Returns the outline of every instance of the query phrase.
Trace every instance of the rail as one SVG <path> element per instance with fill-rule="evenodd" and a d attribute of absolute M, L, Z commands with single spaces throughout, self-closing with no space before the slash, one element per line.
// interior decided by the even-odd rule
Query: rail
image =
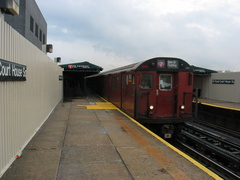
<path fill-rule="evenodd" d="M 177 139 L 180 144 L 192 154 L 196 155 L 209 166 L 225 177 L 223 178 L 236 179 L 240 179 L 240 142 L 239 138 L 236 138 L 223 133 L 212 129 L 208 127 L 200 125 L 196 123 L 191 122 L 187 122 L 181 131 L 181 138 Z"/>

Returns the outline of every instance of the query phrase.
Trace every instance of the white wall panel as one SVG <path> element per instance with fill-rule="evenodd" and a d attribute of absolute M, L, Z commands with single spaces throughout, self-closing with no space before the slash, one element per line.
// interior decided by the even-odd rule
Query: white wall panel
<path fill-rule="evenodd" d="M 225 101 L 234 102 L 240 102 L 240 72 L 231 72 L 227 73 L 216 73 L 212 74 L 210 81 L 209 93 L 209 97 L 212 99 L 216 99 Z M 213 85 L 212 80 L 235 80 L 235 83 L 233 84 L 214 84 Z"/>
<path fill-rule="evenodd" d="M 230 72 L 228 73 L 212 73 L 211 76 L 196 78 L 196 81 L 199 83 L 195 83 L 195 87 L 199 88 L 202 90 L 201 97 L 204 98 L 223 101 L 240 103 L 240 72 Z M 234 84 L 215 84 L 214 85 L 213 80 L 235 80 Z M 200 80 L 202 81 L 202 85 L 198 85 L 200 84 Z"/>
<path fill-rule="evenodd" d="M 58 77 L 62 74 L 62 69 L 52 60 L 48 56 L 33 45 L 14 30 L 10 26 L 4 22 L 0 16 L 0 58 L 9 61 L 21 64 L 27 66 L 27 72 L 26 81 L 0 81 L 0 177 L 14 160 L 17 154 L 21 152 L 26 145 L 48 117 L 56 105 L 62 98 L 62 81 L 59 81 Z"/>

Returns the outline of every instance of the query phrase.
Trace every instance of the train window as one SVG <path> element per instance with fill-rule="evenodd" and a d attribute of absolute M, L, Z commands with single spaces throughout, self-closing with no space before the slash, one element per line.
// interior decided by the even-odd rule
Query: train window
<path fill-rule="evenodd" d="M 152 88 L 153 78 L 153 74 L 147 73 L 142 73 L 142 75 L 140 87 L 142 89 L 151 89 Z"/>
<path fill-rule="evenodd" d="M 128 77 L 128 83 L 131 84 L 132 82 L 132 74 L 129 74 Z"/>
<path fill-rule="evenodd" d="M 127 74 L 125 79 L 126 81 L 125 82 L 127 86 L 128 84 L 128 76 Z"/>
<path fill-rule="evenodd" d="M 168 74 L 161 74 L 159 78 L 159 89 L 162 90 L 171 90 L 172 88 L 172 75 Z"/>

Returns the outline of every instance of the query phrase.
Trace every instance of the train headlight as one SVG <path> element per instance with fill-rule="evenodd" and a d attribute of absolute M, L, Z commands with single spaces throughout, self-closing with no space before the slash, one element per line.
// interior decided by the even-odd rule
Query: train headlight
<path fill-rule="evenodd" d="M 154 108 L 154 106 L 152 105 L 148 107 L 150 108 L 148 109 L 153 110 Z"/>
<path fill-rule="evenodd" d="M 180 107 L 181 110 L 184 110 L 185 108 L 184 104 L 183 106 L 182 104 Z"/>

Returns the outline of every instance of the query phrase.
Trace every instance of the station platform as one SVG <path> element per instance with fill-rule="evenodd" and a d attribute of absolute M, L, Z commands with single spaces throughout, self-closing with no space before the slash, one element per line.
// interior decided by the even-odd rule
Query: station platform
<path fill-rule="evenodd" d="M 215 179 L 222 179 L 208 169 L 166 142 L 122 112 L 113 105 L 95 96 L 89 96 L 85 98 L 75 99 L 71 102 L 59 103 L 54 111 L 38 132 L 25 148 L 22 153 L 22 156 L 16 159 L 15 161 L 2 177 L 1 180 L 33 179 L 50 180 L 56 179 L 60 180 L 71 179 L 100 179 L 108 180 L 117 179 L 121 180 L 140 179 L 146 180 L 163 179 L 197 180 L 202 179 L 206 180 Z"/>
<path fill-rule="evenodd" d="M 217 100 L 205 99 L 199 98 L 198 101 L 199 103 L 207 105 L 216 107 L 221 108 L 233 110 L 240 111 L 240 103 L 229 102 Z"/>

